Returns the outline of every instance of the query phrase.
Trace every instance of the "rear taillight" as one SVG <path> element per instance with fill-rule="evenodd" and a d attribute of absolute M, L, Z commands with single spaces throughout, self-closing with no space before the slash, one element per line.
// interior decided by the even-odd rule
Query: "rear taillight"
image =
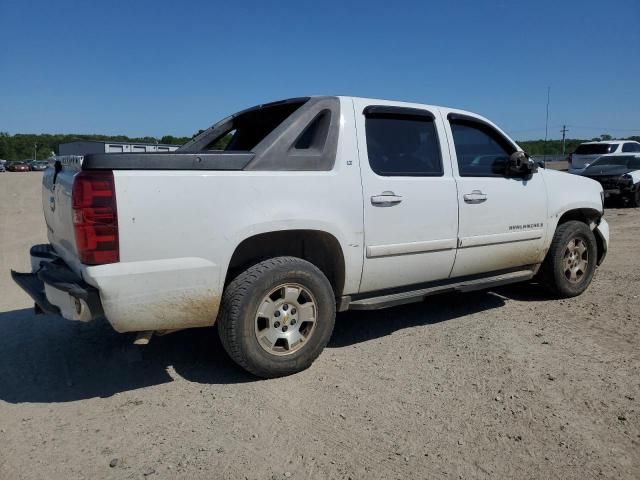
<path fill-rule="evenodd" d="M 114 178 L 112 171 L 81 171 L 75 178 L 73 186 L 72 200 L 73 210 L 73 220 L 77 250 L 82 263 L 88 265 L 96 265 L 119 262 L 119 240 Z"/>

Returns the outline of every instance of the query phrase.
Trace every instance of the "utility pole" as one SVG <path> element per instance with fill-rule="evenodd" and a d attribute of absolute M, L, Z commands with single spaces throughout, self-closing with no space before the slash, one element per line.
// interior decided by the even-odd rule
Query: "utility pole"
<path fill-rule="evenodd" d="M 37 143 L 34 143 L 34 161 L 37 160 Z"/>
<path fill-rule="evenodd" d="M 561 130 L 562 136 L 562 154 L 564 157 L 565 153 L 565 139 L 566 133 L 568 130 L 564 124 Z"/>

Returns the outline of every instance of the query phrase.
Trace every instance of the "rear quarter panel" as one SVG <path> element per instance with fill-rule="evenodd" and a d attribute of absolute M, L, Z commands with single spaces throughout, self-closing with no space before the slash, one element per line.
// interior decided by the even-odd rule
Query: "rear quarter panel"
<path fill-rule="evenodd" d="M 352 106 L 343 106 L 337 157 L 333 172 L 208 171 L 114 171 L 120 236 L 120 263 L 86 268 L 85 273 L 89 282 L 99 287 L 106 316 L 117 331 L 172 329 L 210 325 L 215 321 L 228 265 L 235 248 L 248 237 L 273 231 L 297 229 L 320 230 L 331 234 L 340 242 L 346 263 L 345 293 L 357 292 L 362 268 L 362 196 L 357 152 L 354 135 Z"/>

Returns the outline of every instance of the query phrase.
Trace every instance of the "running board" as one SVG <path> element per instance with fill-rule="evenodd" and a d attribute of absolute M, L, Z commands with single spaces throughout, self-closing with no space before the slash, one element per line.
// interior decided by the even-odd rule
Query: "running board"
<path fill-rule="evenodd" d="M 399 305 L 423 301 L 428 296 L 440 293 L 456 291 L 461 292 L 467 292 L 485 289 L 529 280 L 534 277 L 534 272 L 530 270 L 512 272 L 485 278 L 464 281 L 434 286 L 417 290 L 391 294 L 357 300 L 348 303 L 348 307 L 343 309 L 358 310 L 373 310 L 391 307 Z"/>

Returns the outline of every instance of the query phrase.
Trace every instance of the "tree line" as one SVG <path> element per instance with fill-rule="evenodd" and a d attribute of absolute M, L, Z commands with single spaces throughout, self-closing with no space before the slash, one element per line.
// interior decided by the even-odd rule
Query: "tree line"
<path fill-rule="evenodd" d="M 150 137 L 129 137 L 125 135 L 117 135 L 113 136 L 93 134 L 20 134 L 10 135 L 5 132 L 0 132 L 0 159 L 9 160 L 18 160 L 33 159 L 35 154 L 37 159 L 46 159 L 58 153 L 58 144 L 79 140 L 113 141 L 137 143 L 156 143 L 182 145 L 194 137 L 178 137 L 167 135 L 160 138 Z M 526 140 L 517 142 L 523 149 L 532 155 L 562 155 L 562 140 Z M 574 151 L 579 144 L 589 140 L 579 139 L 566 139 L 565 144 L 565 153 L 568 154 Z M 591 139 L 592 141 L 605 140 L 612 140 L 611 135 L 603 135 Z M 625 139 L 640 141 L 640 136 L 633 136 Z"/>

